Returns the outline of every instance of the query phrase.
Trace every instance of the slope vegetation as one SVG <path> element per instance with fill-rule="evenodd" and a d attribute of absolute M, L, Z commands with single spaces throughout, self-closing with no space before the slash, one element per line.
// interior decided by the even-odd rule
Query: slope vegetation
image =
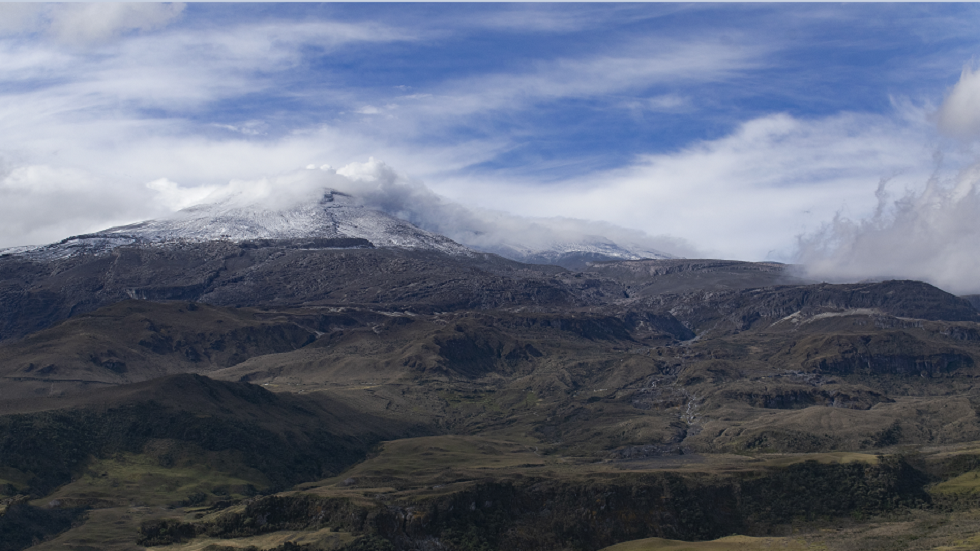
<path fill-rule="evenodd" d="M 833 285 L 798 281 L 786 266 L 718 261 L 651 260 L 593 264 L 584 272 L 522 265 L 489 255 L 463 256 L 413 250 L 303 246 L 298 240 L 119 246 L 109 256 L 77 255 L 48 262 L 0 259 L 6 297 L 0 355 L 0 489 L 22 549 L 37 538 L 41 547 L 202 549 L 211 546 L 412 549 L 596 549 L 632 540 L 662 538 L 632 545 L 671 548 L 669 540 L 713 540 L 733 534 L 780 538 L 795 526 L 813 529 L 898 515 L 968 514 L 975 503 L 980 434 L 980 313 L 967 301 L 917 281 Z"/>

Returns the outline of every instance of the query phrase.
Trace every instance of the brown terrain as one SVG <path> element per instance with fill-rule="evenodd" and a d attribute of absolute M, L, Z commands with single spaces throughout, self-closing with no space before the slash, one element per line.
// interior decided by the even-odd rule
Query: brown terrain
<path fill-rule="evenodd" d="M 915 280 L 836 285 L 803 280 L 789 265 L 712 260 L 649 260 L 590 263 L 580 270 L 523 264 L 479 252 L 470 257 L 339 243 L 268 240 L 120 247 L 108 254 L 85 254 L 41 262 L 10 255 L 0 261 L 0 551 L 27 549 L 545 549 L 823 549 L 970 549 L 980 545 L 977 503 L 980 498 L 980 314 L 969 301 Z"/>

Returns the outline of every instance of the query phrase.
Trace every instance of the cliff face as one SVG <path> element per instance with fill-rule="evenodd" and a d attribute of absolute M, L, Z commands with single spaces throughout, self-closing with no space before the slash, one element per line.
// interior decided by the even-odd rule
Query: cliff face
<path fill-rule="evenodd" d="M 300 494 L 253 499 L 241 510 L 218 515 L 213 520 L 175 525 L 171 522 L 147 523 L 141 529 L 141 543 L 158 545 L 183 541 L 202 535 L 219 538 L 245 537 L 283 530 L 314 530 L 326 528 L 382 537 L 399 549 L 499 549 L 530 550 L 597 549 L 620 542 L 650 537 L 690 540 L 712 539 L 734 533 L 763 535 L 781 531 L 786 523 L 859 514 L 867 515 L 928 504 L 931 498 L 923 489 L 929 478 L 897 457 L 875 465 L 860 463 L 840 464 L 800 463 L 792 466 L 726 476 L 684 475 L 669 472 L 612 476 L 597 480 L 575 482 L 552 478 L 524 477 L 516 480 L 480 483 L 439 496 L 392 503 L 380 500 L 372 506 L 357 506 L 349 500 Z"/>

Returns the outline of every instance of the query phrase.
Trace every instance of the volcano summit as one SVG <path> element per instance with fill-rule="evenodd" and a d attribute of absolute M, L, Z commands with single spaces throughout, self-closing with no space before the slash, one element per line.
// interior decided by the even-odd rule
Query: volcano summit
<path fill-rule="evenodd" d="M 615 254 L 642 256 L 605 238 L 531 236 L 532 245 L 509 245 L 512 256 L 567 260 L 570 266 L 530 264 L 475 250 L 377 208 L 378 200 L 319 186 L 310 202 L 288 197 L 231 195 L 154 220 L 65 239 L 57 244 L 6 250 L 0 257 L 0 498 L 3 549 L 97 547 L 107 549 L 202 547 L 226 540 L 263 549 L 370 549 L 593 549 L 649 537 L 702 540 L 737 534 L 763 537 L 844 522 L 868 541 L 882 536 L 854 520 L 859 515 L 959 515 L 968 523 L 980 453 L 980 313 L 968 301 L 916 280 L 834 285 L 803 280 L 791 267 L 776 263 L 650 258 L 608 261 Z M 814 529 L 827 549 L 844 549 L 851 543 Z M 663 539 L 635 543 L 642 549 L 660 549 Z M 799 544 L 791 535 L 772 544 Z"/>

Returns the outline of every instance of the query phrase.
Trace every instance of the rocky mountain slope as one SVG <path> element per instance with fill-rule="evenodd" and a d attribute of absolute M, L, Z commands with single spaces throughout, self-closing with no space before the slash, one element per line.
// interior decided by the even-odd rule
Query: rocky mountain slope
<path fill-rule="evenodd" d="M 333 549 L 590 549 L 647 536 L 703 540 L 729 534 L 770 535 L 903 511 L 964 511 L 980 494 L 980 328 L 980 314 L 970 302 L 918 281 L 833 285 L 805 280 L 786 265 L 715 260 L 647 259 L 584 263 L 581 270 L 521 263 L 466 249 L 402 223 L 357 210 L 338 196 L 294 218 L 252 218 L 230 211 L 120 228 L 0 257 L 0 528 L 7 549 L 101 549 L 239 547 Z M 376 228 L 372 242 L 354 229 Z M 404 242 L 378 238 L 404 233 Z"/>

